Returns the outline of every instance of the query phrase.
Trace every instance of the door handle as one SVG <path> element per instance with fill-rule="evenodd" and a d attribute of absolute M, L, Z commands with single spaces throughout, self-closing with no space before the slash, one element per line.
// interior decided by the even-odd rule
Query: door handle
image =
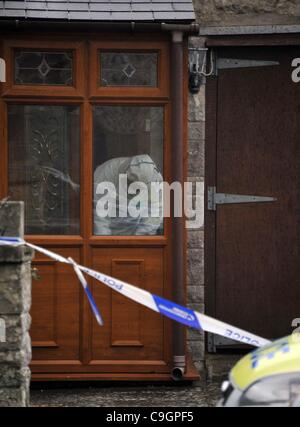
<path fill-rule="evenodd" d="M 212 210 L 215 211 L 218 204 L 226 204 L 249 203 L 253 203 L 272 202 L 277 200 L 276 198 L 272 197 L 259 196 L 249 195 L 240 195 L 236 194 L 218 193 L 216 191 L 216 186 L 212 186 L 208 188 L 208 210 Z"/>

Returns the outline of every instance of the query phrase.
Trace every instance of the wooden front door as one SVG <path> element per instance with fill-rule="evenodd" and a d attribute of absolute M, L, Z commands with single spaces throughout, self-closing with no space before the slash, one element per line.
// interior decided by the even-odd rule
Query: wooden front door
<path fill-rule="evenodd" d="M 208 80 L 208 120 L 207 167 L 206 186 L 215 186 L 218 193 L 228 193 L 241 195 L 269 196 L 278 199 L 272 202 L 217 205 L 216 211 L 206 209 L 206 275 L 209 313 L 221 320 L 228 322 L 267 338 L 277 338 L 292 333 L 292 321 L 300 316 L 300 247 L 299 243 L 300 227 L 300 200 L 299 196 L 300 180 L 300 123 L 299 119 L 300 105 L 300 85 L 292 81 L 292 61 L 300 55 L 299 47 L 266 47 L 224 48 L 218 50 L 218 58 L 236 59 L 236 67 L 219 70 L 218 76 Z M 249 60 L 278 62 L 278 65 L 266 64 L 249 66 Z M 220 346 L 227 343 L 217 340 Z"/>
<path fill-rule="evenodd" d="M 103 221 L 97 217 L 96 201 L 97 185 L 106 177 L 108 181 L 129 170 L 135 175 L 142 162 L 166 180 L 170 180 L 169 89 L 169 45 L 166 39 L 120 38 L 104 42 L 105 38 L 66 40 L 53 36 L 51 40 L 34 38 L 11 40 L 7 38 L 2 47 L 2 54 L 7 62 L 8 78 L 1 95 L 1 132 L 6 136 L 1 142 L 1 195 L 9 195 L 12 199 L 25 200 L 26 210 L 26 238 L 30 241 L 81 263 L 159 295 L 171 298 L 170 229 L 169 221 L 117 220 Z M 37 277 L 33 282 L 32 329 L 33 360 L 32 365 L 33 379 L 144 379 L 169 379 L 171 354 L 171 322 L 113 292 L 100 283 L 89 282 L 104 319 L 103 328 L 97 325 L 72 269 L 37 253 L 34 263 Z M 152 179 L 148 172 L 143 178 L 146 185 Z"/>

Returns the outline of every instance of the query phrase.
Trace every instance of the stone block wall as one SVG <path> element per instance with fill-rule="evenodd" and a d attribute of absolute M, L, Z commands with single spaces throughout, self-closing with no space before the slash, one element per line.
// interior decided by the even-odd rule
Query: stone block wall
<path fill-rule="evenodd" d="M 195 95 L 189 94 L 188 127 L 188 181 L 194 182 L 197 181 L 204 182 L 204 166 L 205 154 L 204 150 L 205 144 L 205 84 L 203 84 L 198 94 Z M 199 227 L 201 228 L 188 230 L 187 276 L 188 292 L 187 299 L 189 307 L 203 313 L 205 308 L 204 303 L 204 226 Z M 192 329 L 188 329 L 188 346 L 195 365 L 202 375 L 204 371 L 205 352 L 204 343 L 204 334 Z M 205 44 L 203 39 L 194 37 L 189 39 L 190 47 L 201 47 Z"/>
<path fill-rule="evenodd" d="M 19 406 L 24 407 L 29 405 L 29 396 L 30 374 L 29 364 L 31 360 L 31 343 L 29 333 L 31 320 L 29 312 L 31 304 L 31 261 L 33 254 L 31 249 L 25 246 L 15 247 L 8 247 L 0 246 L 0 326 L 1 330 L 0 337 L 0 407 L 14 407 Z M 7 215 L 2 216 L 1 225 L 5 227 L 9 231 L 9 235 L 17 235 L 21 228 L 20 221 L 22 217 L 22 204 L 18 203 L 10 203 L 6 205 Z"/>
<path fill-rule="evenodd" d="M 257 26 L 262 25 L 300 25 L 300 2 L 297 0 L 194 0 L 194 5 L 196 12 L 198 21 L 200 25 L 209 26 L 249 26 L 253 25 Z"/>

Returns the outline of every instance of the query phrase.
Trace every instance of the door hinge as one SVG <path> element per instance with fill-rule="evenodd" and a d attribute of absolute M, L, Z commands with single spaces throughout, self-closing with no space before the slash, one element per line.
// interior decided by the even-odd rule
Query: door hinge
<path fill-rule="evenodd" d="M 214 56 L 214 75 L 218 77 L 218 71 L 224 69 L 248 68 L 265 67 L 272 66 L 276 66 L 280 65 L 280 62 L 276 61 L 260 60 L 246 59 L 232 58 L 226 58 L 218 57 L 216 53 Z"/>
<path fill-rule="evenodd" d="M 243 347 L 245 344 L 238 343 L 238 342 L 225 337 L 220 336 L 212 333 L 207 333 L 207 348 L 208 352 L 213 353 L 217 353 L 218 348 L 221 349 L 237 349 Z"/>
<path fill-rule="evenodd" d="M 216 187 L 212 186 L 208 188 L 208 210 L 212 210 L 215 211 L 218 204 L 229 204 L 248 203 L 252 203 L 273 202 L 277 200 L 277 199 L 273 197 L 258 196 L 250 195 L 240 195 L 236 194 L 218 193 L 216 191 Z"/>

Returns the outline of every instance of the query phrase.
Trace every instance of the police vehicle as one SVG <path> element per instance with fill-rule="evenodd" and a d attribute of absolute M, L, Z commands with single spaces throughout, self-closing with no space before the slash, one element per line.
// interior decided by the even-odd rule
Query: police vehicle
<path fill-rule="evenodd" d="M 242 358 L 233 368 L 229 375 L 229 380 L 224 382 L 221 387 L 222 397 L 217 406 L 225 407 L 300 407 L 300 333 L 296 333 L 288 337 L 275 341 L 268 345 L 258 349 Z"/>

